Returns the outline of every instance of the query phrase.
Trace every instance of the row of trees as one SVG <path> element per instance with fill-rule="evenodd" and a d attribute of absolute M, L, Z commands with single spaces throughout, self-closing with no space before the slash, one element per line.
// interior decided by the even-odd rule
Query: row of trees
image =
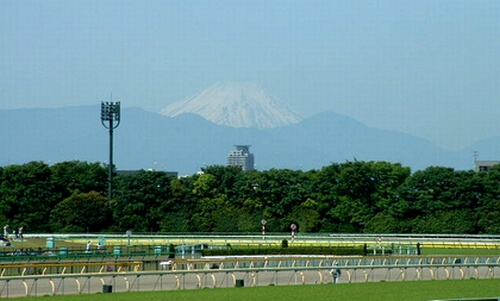
<path fill-rule="evenodd" d="M 50 165 L 40 162 L 32 162 L 22 165 L 13 165 L 0 168 L 0 222 L 14 227 L 23 226 L 27 232 L 123 232 L 127 230 L 140 232 L 260 232 L 262 219 L 268 220 L 266 227 L 269 232 L 289 232 L 291 222 L 297 224 L 300 232 L 389 233 L 500 233 L 500 166 L 488 172 L 458 171 L 443 167 L 432 167 L 412 173 L 408 167 L 386 162 L 369 162 L 355 161 L 329 165 L 319 170 L 301 171 L 287 169 L 243 172 L 238 167 L 208 166 L 202 173 L 182 178 L 170 177 L 164 172 L 141 171 L 135 174 L 117 175 L 114 181 L 114 199 L 109 203 L 107 199 L 107 167 L 97 163 L 73 161 Z"/>

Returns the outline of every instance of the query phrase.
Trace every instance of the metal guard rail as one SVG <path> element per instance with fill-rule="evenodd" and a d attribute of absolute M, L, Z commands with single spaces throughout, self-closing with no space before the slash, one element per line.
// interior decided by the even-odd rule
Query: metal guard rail
<path fill-rule="evenodd" d="M 122 278 L 125 283 L 125 291 L 129 291 L 134 287 L 141 291 L 139 279 L 153 278 L 154 286 L 146 288 L 150 290 L 155 290 L 164 277 L 170 280 L 172 284 L 172 289 L 184 289 L 188 287 L 183 283 L 188 279 L 195 282 L 196 288 L 221 286 L 219 280 L 229 277 L 231 286 L 236 285 L 237 277 L 248 277 L 251 286 L 259 285 L 259 275 L 275 275 L 269 284 L 277 284 L 278 275 L 292 275 L 296 280 L 296 284 L 304 284 L 314 276 L 314 283 L 325 283 L 330 281 L 330 269 L 337 268 L 343 272 L 344 282 L 357 282 L 356 277 L 360 277 L 362 282 L 368 282 L 372 276 L 373 281 L 387 280 L 379 277 L 390 277 L 391 271 L 395 271 L 396 279 L 401 281 L 412 280 L 408 276 L 411 272 L 414 280 L 439 279 L 451 279 L 453 270 L 459 270 L 459 279 L 464 279 L 472 269 L 473 277 L 496 278 L 500 273 L 500 257 L 466 257 L 462 256 L 420 257 L 401 257 L 397 258 L 389 257 L 384 258 L 376 257 L 367 258 L 351 257 L 314 257 L 310 258 L 302 257 L 244 258 L 212 258 L 174 261 L 170 263 L 168 270 L 142 271 L 119 271 L 109 272 L 102 269 L 98 272 L 65 273 L 53 274 L 31 275 L 0 276 L 0 297 L 9 297 L 9 285 L 20 282 L 24 288 L 23 295 L 28 296 L 33 295 L 33 291 L 39 283 L 46 281 L 50 284 L 50 292 L 53 296 L 61 292 L 61 284 L 68 279 L 72 279 L 76 285 L 75 293 L 83 293 L 87 281 L 87 288 L 90 294 L 91 279 L 98 279 L 103 286 L 107 283 L 106 279 L 113 281 L 118 278 Z M 444 272 L 444 277 L 439 277 L 438 271 Z M 140 262 L 131 263 L 140 266 Z M 80 263 L 85 266 L 91 263 Z M 100 261 L 95 265 L 103 265 Z"/>

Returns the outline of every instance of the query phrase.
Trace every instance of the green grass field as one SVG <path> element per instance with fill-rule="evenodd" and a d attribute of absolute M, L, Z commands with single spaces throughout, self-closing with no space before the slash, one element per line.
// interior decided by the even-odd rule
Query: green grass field
<path fill-rule="evenodd" d="M 487 297 L 493 297 L 500 296 L 500 280 L 473 280 L 420 281 L 398 282 L 387 282 L 369 283 L 292 286 L 280 286 L 229 288 L 154 292 L 139 292 L 83 295 L 75 295 L 29 298 L 13 298 L 8 300 L 42 300 L 50 298 L 51 301 L 134 301 L 139 300 L 158 301 L 162 300 L 175 301 L 199 300 L 206 301 L 218 301 L 229 300 L 233 301 L 260 300 L 281 301 L 304 300 L 312 301 L 321 300 L 337 300 L 402 301 L 412 301 L 460 298 Z"/>

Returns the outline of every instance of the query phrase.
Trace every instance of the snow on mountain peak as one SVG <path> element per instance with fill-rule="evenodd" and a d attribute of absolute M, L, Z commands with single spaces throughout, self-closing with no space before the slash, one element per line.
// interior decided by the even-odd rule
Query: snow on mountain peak
<path fill-rule="evenodd" d="M 288 108 L 277 99 L 266 94 L 265 91 L 255 84 L 251 83 L 219 82 L 205 90 L 183 101 L 172 104 L 161 110 L 161 114 L 172 117 L 187 113 L 197 114 L 210 121 L 219 124 L 239 128 L 271 128 L 299 122 L 302 118 L 299 114 Z"/>

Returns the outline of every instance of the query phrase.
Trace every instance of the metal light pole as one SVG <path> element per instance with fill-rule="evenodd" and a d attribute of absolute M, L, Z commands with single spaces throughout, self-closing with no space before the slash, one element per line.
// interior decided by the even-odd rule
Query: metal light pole
<path fill-rule="evenodd" d="M 101 122 L 103 126 L 109 130 L 109 163 L 108 196 L 108 201 L 112 201 L 113 173 L 113 130 L 119 126 L 120 122 L 120 102 L 112 103 L 114 102 L 101 102 Z"/>

